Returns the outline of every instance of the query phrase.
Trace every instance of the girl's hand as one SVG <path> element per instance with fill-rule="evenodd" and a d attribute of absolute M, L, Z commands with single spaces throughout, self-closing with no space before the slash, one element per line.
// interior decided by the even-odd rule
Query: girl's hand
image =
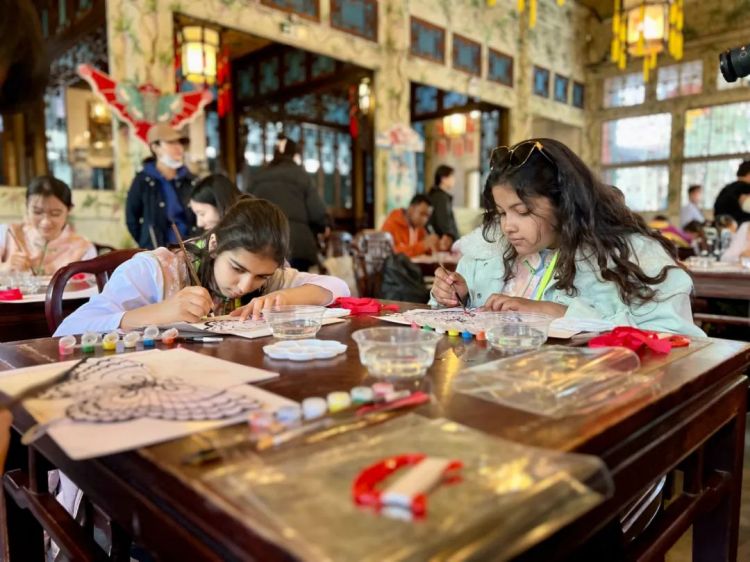
<path fill-rule="evenodd" d="M 246 305 L 231 312 L 231 316 L 239 316 L 241 321 L 247 320 L 250 316 L 254 320 L 260 319 L 265 308 L 270 308 L 276 306 L 280 306 L 292 304 L 286 290 L 280 290 L 255 298 Z"/>
<path fill-rule="evenodd" d="M 213 309 L 213 302 L 208 291 L 204 287 L 190 286 L 183 289 L 171 298 L 162 303 L 164 317 L 172 319 L 162 323 L 170 323 L 178 321 L 191 322 L 197 322 L 207 315 Z"/>
<path fill-rule="evenodd" d="M 11 254 L 11 255 L 8 261 L 10 266 L 10 271 L 27 271 L 32 269 L 32 265 L 31 261 L 26 254 L 18 252 Z"/>
<path fill-rule="evenodd" d="M 463 301 L 468 294 L 469 290 L 465 279 L 459 274 L 455 272 L 448 272 L 442 268 L 438 268 L 435 272 L 435 277 L 431 293 L 438 303 L 444 306 L 457 306 L 461 303 L 456 299 L 456 292 Z"/>
<path fill-rule="evenodd" d="M 539 301 L 499 294 L 495 293 L 490 296 L 485 303 L 483 309 L 487 311 L 504 311 L 533 312 L 545 314 L 557 318 L 564 316 L 567 309 L 566 306 L 547 301 Z"/>

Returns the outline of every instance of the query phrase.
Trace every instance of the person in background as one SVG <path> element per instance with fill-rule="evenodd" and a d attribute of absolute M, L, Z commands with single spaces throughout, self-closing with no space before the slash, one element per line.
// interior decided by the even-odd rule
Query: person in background
<path fill-rule="evenodd" d="M 735 219 L 738 225 L 750 220 L 750 160 L 745 160 L 739 166 L 737 172 L 737 180 L 724 187 L 718 195 L 714 204 L 714 216 L 728 215 Z"/>
<path fill-rule="evenodd" d="M 163 325 L 179 322 L 197 322 L 212 310 L 218 315 L 230 313 L 243 320 L 249 317 L 259 318 L 264 308 L 279 305 L 309 304 L 314 305 L 330 305 L 336 298 L 350 296 L 346 282 L 333 277 L 300 272 L 284 265 L 289 249 L 289 223 L 279 207 L 265 200 L 244 198 L 231 207 L 215 227 L 197 240 L 186 243 L 186 256 L 181 249 L 172 250 L 162 247 L 152 251 L 139 253 L 116 269 L 102 291 L 63 320 L 54 335 L 80 334 L 87 331 L 106 332 L 117 329 L 132 330 L 152 324 Z M 193 284 L 188 273 L 187 260 L 194 264 L 200 285 Z M 240 299 L 248 294 L 253 299 L 243 307 Z"/>
<path fill-rule="evenodd" d="M 248 192 L 256 197 L 270 201 L 279 206 L 290 222 L 291 243 L 290 266 L 301 271 L 306 271 L 318 263 L 318 246 L 316 234 L 325 231 L 327 224 L 326 207 L 307 172 L 297 161 L 300 152 L 297 143 L 281 135 L 277 140 L 272 161 L 264 168 L 257 172 L 249 185 Z"/>
<path fill-rule="evenodd" d="M 729 246 L 724 252 L 721 257 L 721 261 L 728 262 L 737 262 L 744 258 L 750 258 L 750 221 L 746 221 L 739 227 L 733 235 Z"/>
<path fill-rule="evenodd" d="M 439 165 L 435 172 L 435 182 L 428 194 L 433 210 L 428 226 L 432 231 L 440 237 L 438 247 L 439 251 L 449 251 L 452 245 L 459 237 L 453 210 L 453 198 L 451 193 L 455 184 L 455 173 L 452 167 L 445 165 Z"/>
<path fill-rule="evenodd" d="M 222 174 L 211 174 L 198 181 L 192 190 L 189 202 L 189 206 L 196 218 L 196 225 L 205 231 L 212 230 L 226 212 L 236 201 L 240 199 L 243 195 L 232 181 Z"/>
<path fill-rule="evenodd" d="M 680 227 L 684 229 L 685 225 L 693 221 L 701 223 L 705 222 L 705 218 L 701 210 L 701 206 L 703 190 L 701 185 L 691 185 L 688 189 L 688 203 L 682 207 L 680 214 Z"/>
<path fill-rule="evenodd" d="M 696 256 L 700 256 L 704 252 L 708 252 L 708 247 L 704 227 L 705 223 L 696 221 L 691 221 L 684 226 L 683 231 L 691 237 L 691 241 L 690 246 Z"/>
<path fill-rule="evenodd" d="M 456 295 L 471 305 L 497 311 L 539 312 L 556 317 L 603 319 L 618 325 L 632 325 L 643 329 L 699 336 L 706 335 L 693 323 L 690 297 L 693 287 L 691 278 L 676 262 L 676 250 L 668 240 L 647 226 L 643 218 L 627 208 L 614 190 L 599 181 L 593 172 L 566 145 L 551 139 L 531 139 L 509 147 L 496 147 L 491 157 L 490 170 L 483 193 L 484 225 L 469 235 L 473 256 L 464 255 L 453 274 L 437 268 L 432 292 L 433 303 L 451 307 L 459 305 Z"/>
<path fill-rule="evenodd" d="M 27 103 L 39 101 L 45 89 L 49 75 L 49 66 L 40 23 L 33 5 L 29 0 L 0 0 L 0 39 L 0 105 L 0 114 L 17 110 Z M 0 471 L 4 466 L 9 445 L 12 414 L 3 408 L 0 412 Z"/>
<path fill-rule="evenodd" d="M 738 228 L 738 224 L 734 218 L 728 215 L 721 215 L 716 217 L 714 221 L 716 228 L 723 230 L 727 230 L 733 235 L 737 232 Z"/>
<path fill-rule="evenodd" d="M 692 241 L 692 237 L 681 229 L 678 228 L 671 224 L 668 217 L 664 215 L 656 215 L 652 220 L 648 222 L 648 227 L 658 231 L 667 239 L 674 243 L 677 247 L 684 248 L 690 247 Z"/>
<path fill-rule="evenodd" d="M 90 259 L 97 256 L 95 247 L 90 241 L 76 233 L 68 221 L 70 212 L 73 206 L 71 190 L 65 183 L 51 176 L 41 176 L 31 181 L 26 192 L 26 216 L 23 224 L 0 225 L 0 271 L 31 272 L 38 275 L 52 275 L 60 268 L 72 262 Z"/>
<path fill-rule="evenodd" d="M 184 163 L 185 149 L 189 139 L 165 123 L 159 123 L 152 126 L 148 132 L 147 137 L 152 156 L 145 161 L 143 169 L 135 176 L 127 196 L 126 207 L 126 220 L 127 228 L 139 247 L 149 249 L 178 242 L 171 225 L 176 224 L 182 238 L 187 238 L 194 232 L 195 218 L 188 205 L 194 178 Z"/>
<path fill-rule="evenodd" d="M 439 247 L 439 237 L 433 233 L 428 233 L 426 227 L 430 219 L 433 210 L 431 201 L 425 194 L 417 194 L 412 199 L 407 209 L 396 209 L 391 212 L 382 225 L 381 230 L 390 233 L 393 238 L 395 253 L 402 253 L 410 257 L 431 253 L 437 251 Z"/>

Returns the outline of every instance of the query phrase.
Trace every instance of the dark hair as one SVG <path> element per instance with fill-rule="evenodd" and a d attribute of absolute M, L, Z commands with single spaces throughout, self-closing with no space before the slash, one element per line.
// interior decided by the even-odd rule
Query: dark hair
<path fill-rule="evenodd" d="M 702 236 L 704 235 L 703 228 L 703 223 L 696 220 L 692 220 L 685 225 L 682 230 L 687 233 L 696 234 Z"/>
<path fill-rule="evenodd" d="M 749 174 L 750 174 L 750 160 L 744 160 L 738 167 L 736 175 L 738 176 L 736 177 L 743 177 Z"/>
<path fill-rule="evenodd" d="M 670 222 L 668 217 L 665 215 L 658 214 L 660 215 L 655 215 L 653 218 L 654 220 L 659 221 Z"/>
<path fill-rule="evenodd" d="M 31 196 L 38 195 L 44 197 L 54 196 L 62 202 L 69 210 L 73 207 L 71 190 L 66 183 L 52 176 L 39 176 L 31 181 L 26 191 L 26 202 L 28 202 Z"/>
<path fill-rule="evenodd" d="M 417 194 L 410 200 L 409 207 L 424 203 L 431 207 L 433 206 L 432 202 L 429 197 L 424 194 Z"/>
<path fill-rule="evenodd" d="M 238 199 L 241 195 L 241 193 L 234 183 L 228 178 L 221 174 L 211 174 L 199 180 L 193 188 L 190 196 L 190 200 L 211 205 L 217 208 L 219 217 L 223 217 L 227 211 Z"/>
<path fill-rule="evenodd" d="M 692 195 L 695 192 L 702 189 L 702 185 L 697 184 L 689 186 L 688 191 L 688 195 Z"/>
<path fill-rule="evenodd" d="M 454 168 L 447 165 L 439 165 L 435 172 L 434 177 L 434 187 L 440 187 L 443 179 L 452 176 L 454 173 Z"/>
<path fill-rule="evenodd" d="M 723 214 L 716 217 L 714 221 L 716 227 L 725 228 L 733 224 L 737 225 L 736 219 L 730 215 Z"/>
<path fill-rule="evenodd" d="M 213 271 L 214 258 L 224 252 L 239 248 L 272 259 L 282 268 L 289 252 L 289 226 L 287 218 L 278 206 L 266 200 L 251 198 L 240 198 L 237 203 L 230 207 L 213 230 L 202 237 L 203 245 L 192 243 L 187 246 L 188 251 L 199 258 L 200 262 L 198 273 L 202 285 L 216 289 Z M 216 247 L 209 251 L 209 235 L 216 235 Z"/>
<path fill-rule="evenodd" d="M 610 186 L 600 181 L 578 156 L 562 143 L 551 139 L 531 139 L 542 144 L 544 153 L 534 149 L 525 164 L 518 167 L 509 167 L 507 159 L 492 163 L 483 193 L 484 216 L 483 221 L 483 233 L 486 240 L 491 241 L 492 233 L 501 221 L 491 192 L 494 187 L 509 184 L 534 215 L 533 197 L 544 197 L 550 199 L 554 208 L 559 247 L 555 287 L 573 296 L 578 294 L 575 284 L 577 252 L 584 252 L 587 258 L 598 265 L 602 279 L 616 284 L 621 299 L 629 305 L 635 302 L 647 302 L 655 299 L 656 291 L 652 286 L 665 280 L 670 269 L 678 269 L 677 264 L 666 266 L 655 276 L 649 276 L 632 258 L 636 257 L 628 239 L 630 235 L 637 234 L 657 241 L 669 256 L 676 258 L 676 248 L 662 235 L 649 229 L 644 219 L 629 209 L 619 194 Z M 518 252 L 509 244 L 503 255 L 506 282 L 513 277 L 512 265 Z"/>
<path fill-rule="evenodd" d="M 298 145 L 296 142 L 282 134 L 277 137 L 276 145 L 275 143 L 273 158 L 270 164 L 273 165 L 286 161 L 292 160 L 294 156 L 300 152 Z"/>
<path fill-rule="evenodd" d="M 4 83 L 0 83 L 0 111 L 14 111 L 20 109 L 25 103 L 35 101 L 41 97 L 49 77 L 49 63 L 38 17 L 32 3 L 27 0 L 0 0 L 0 38 L 0 70 L 7 68 L 7 73 Z"/>

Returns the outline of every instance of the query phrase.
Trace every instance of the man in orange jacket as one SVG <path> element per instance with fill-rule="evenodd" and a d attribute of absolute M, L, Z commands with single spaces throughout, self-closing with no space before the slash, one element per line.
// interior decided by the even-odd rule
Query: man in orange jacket
<path fill-rule="evenodd" d="M 430 200 L 425 194 L 417 194 L 412 199 L 407 209 L 396 209 L 390 213 L 380 230 L 391 233 L 394 241 L 394 252 L 405 254 L 410 257 L 426 254 L 437 250 L 439 239 L 436 234 L 427 232 L 426 226 L 431 216 L 433 208 Z"/>

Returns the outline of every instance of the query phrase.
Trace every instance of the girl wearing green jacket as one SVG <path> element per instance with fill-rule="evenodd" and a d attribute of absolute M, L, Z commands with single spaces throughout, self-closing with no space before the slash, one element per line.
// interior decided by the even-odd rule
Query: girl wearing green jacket
<path fill-rule="evenodd" d="M 507 310 L 544 313 L 552 316 L 609 320 L 618 325 L 630 325 L 645 329 L 701 336 L 705 334 L 693 324 L 690 302 L 692 279 L 676 262 L 676 250 L 668 240 L 648 228 L 644 220 L 626 206 L 619 191 L 599 181 L 581 159 L 562 143 L 551 139 L 531 139 L 509 147 L 498 147 L 492 152 L 490 172 L 483 193 L 484 215 L 483 226 L 458 242 L 462 257 L 454 274 L 436 270 L 432 294 L 433 303 L 445 306 L 458 306 L 457 296 L 474 306 L 496 311 Z"/>

